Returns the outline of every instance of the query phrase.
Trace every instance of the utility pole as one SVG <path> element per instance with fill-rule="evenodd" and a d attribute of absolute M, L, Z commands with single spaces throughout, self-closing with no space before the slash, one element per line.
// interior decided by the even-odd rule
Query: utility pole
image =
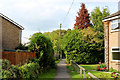
<path fill-rule="evenodd" d="M 61 51 L 60 52 L 61 48 L 60 50 L 60 45 L 61 33 L 61 25 L 63 24 L 60 24 L 59 36 L 59 51 L 58 49 L 59 53 L 59 57 L 61 60 L 61 55 L 60 57 L 61 53 L 60 55 Z"/>

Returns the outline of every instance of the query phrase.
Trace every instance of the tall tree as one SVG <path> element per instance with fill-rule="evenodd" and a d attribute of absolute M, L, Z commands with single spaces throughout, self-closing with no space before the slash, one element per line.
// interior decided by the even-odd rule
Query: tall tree
<path fill-rule="evenodd" d="M 81 5 L 81 8 L 78 13 L 78 18 L 76 15 L 76 23 L 74 25 L 74 29 L 77 29 L 75 28 L 79 29 L 83 29 L 88 27 L 89 25 L 90 27 L 90 21 L 89 17 L 90 19 L 88 12 L 87 8 L 86 10 L 85 8 L 85 4 L 83 2 Z"/>
<path fill-rule="evenodd" d="M 102 21 L 102 19 L 110 14 L 108 8 L 106 7 L 102 9 L 104 10 L 100 11 L 100 9 L 101 8 L 97 7 L 91 12 L 91 20 L 93 24 L 93 28 L 94 26 L 95 31 L 99 31 L 103 33 L 104 31 L 104 26 L 103 28 L 104 25 Z"/>

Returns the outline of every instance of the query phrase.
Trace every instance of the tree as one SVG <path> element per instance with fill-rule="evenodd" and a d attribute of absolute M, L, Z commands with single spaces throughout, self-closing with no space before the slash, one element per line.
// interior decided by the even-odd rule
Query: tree
<path fill-rule="evenodd" d="M 96 36 L 100 33 L 96 32 L 94 32 L 93 28 L 89 27 L 87 29 L 79 30 L 73 30 L 69 31 L 63 36 L 62 43 L 62 48 L 64 51 L 66 55 L 66 59 L 68 63 L 70 60 L 71 59 L 78 63 L 98 63 L 99 61 L 103 62 L 104 58 L 103 51 L 104 50 L 102 46 L 103 44 L 101 39 Z"/>
<path fill-rule="evenodd" d="M 78 13 L 78 18 L 76 15 L 76 23 L 74 24 L 74 28 L 75 30 L 77 26 L 77 29 L 83 29 L 88 27 L 89 25 L 90 27 L 90 22 L 89 17 L 90 19 L 88 12 L 88 11 L 89 10 L 85 9 L 85 5 L 86 4 L 82 3 L 81 8 Z"/>
<path fill-rule="evenodd" d="M 35 52 L 36 56 L 36 58 L 40 60 L 39 65 L 45 67 L 43 68 L 48 69 L 46 67 L 54 65 L 54 61 L 53 57 L 54 53 L 52 43 L 49 38 L 45 37 L 42 33 L 34 33 L 30 39 L 30 43 L 29 48 L 30 50 Z"/>
<path fill-rule="evenodd" d="M 50 39 L 53 44 L 54 53 L 56 57 L 56 59 L 60 57 L 58 57 L 59 55 L 59 53 L 58 52 L 61 51 L 61 47 L 59 43 L 59 32 L 60 30 L 59 29 L 51 32 L 45 32 L 44 35 L 49 38 L 50 38 Z M 61 37 L 62 39 L 63 35 L 65 35 L 67 31 L 65 30 L 61 30 Z M 58 50 L 59 50 L 60 51 L 58 51 Z"/>
<path fill-rule="evenodd" d="M 108 8 L 106 7 L 102 9 L 104 10 L 100 11 L 99 7 L 96 7 L 91 13 L 91 20 L 93 24 L 94 29 L 95 31 L 99 31 L 103 33 L 104 31 L 104 26 L 103 28 L 104 25 L 102 19 L 110 14 Z M 103 37 L 103 34 L 102 35 Z"/>

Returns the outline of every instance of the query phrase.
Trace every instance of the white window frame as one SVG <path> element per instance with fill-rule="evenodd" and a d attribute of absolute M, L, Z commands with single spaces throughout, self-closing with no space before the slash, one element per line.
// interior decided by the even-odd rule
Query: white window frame
<path fill-rule="evenodd" d="M 118 19 L 114 19 L 117 20 L 119 21 L 117 22 L 112 22 L 113 20 L 112 20 L 110 25 L 111 25 L 111 32 L 120 31 L 120 29 L 112 30 L 112 24 L 116 24 L 120 23 L 120 17 L 119 20 Z"/>
<path fill-rule="evenodd" d="M 112 61 L 120 62 L 120 60 L 114 60 L 112 59 L 113 57 L 112 52 L 120 52 L 120 47 L 111 47 L 111 62 Z M 112 51 L 113 48 L 119 48 L 119 50 L 117 51 Z"/>

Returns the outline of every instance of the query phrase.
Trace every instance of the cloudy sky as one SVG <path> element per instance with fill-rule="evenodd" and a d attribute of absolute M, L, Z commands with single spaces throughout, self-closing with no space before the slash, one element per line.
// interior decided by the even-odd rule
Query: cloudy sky
<path fill-rule="evenodd" d="M 69 29 L 67 28 L 73 29 L 75 21 L 75 17 L 80 8 L 81 3 L 85 3 L 86 7 L 87 8 L 89 13 L 98 6 L 102 11 L 102 8 L 108 6 L 109 9 L 111 14 L 115 12 L 117 12 L 118 8 L 118 1 L 120 0 L 74 0 L 74 2 L 70 11 L 67 17 L 65 17 L 66 15 L 73 0 L 0 0 L 0 13 L 2 13 L 15 21 L 21 25 L 26 29 L 23 30 L 22 37 L 22 43 L 24 43 L 28 42 L 28 38 L 31 37 L 29 36 L 36 32 L 50 32 L 54 30 L 59 29 L 59 24 L 62 23 L 62 29 Z M 64 19 L 65 18 L 65 21 L 63 21 Z"/>

